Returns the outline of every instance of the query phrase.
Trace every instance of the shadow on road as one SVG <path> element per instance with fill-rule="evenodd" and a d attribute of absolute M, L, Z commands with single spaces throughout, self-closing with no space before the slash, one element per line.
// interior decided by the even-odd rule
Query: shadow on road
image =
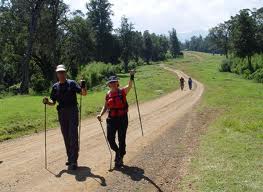
<path fill-rule="evenodd" d="M 153 185 L 159 192 L 163 192 L 159 186 L 153 181 L 148 177 L 144 175 L 144 170 L 140 168 L 136 167 L 132 167 L 125 165 L 121 168 L 115 169 L 117 171 L 123 172 L 122 173 L 127 175 L 134 181 L 141 181 L 143 179 L 147 181 Z"/>
<path fill-rule="evenodd" d="M 87 178 L 91 178 L 95 180 L 97 182 L 102 186 L 107 186 L 105 178 L 99 175 L 96 175 L 92 173 L 90 168 L 88 167 L 81 166 L 77 168 L 79 169 L 73 171 L 69 170 L 64 170 L 60 171 L 57 175 L 54 175 L 59 178 L 60 177 L 65 173 L 67 174 L 74 175 L 77 182 L 83 182 L 87 180 Z"/>

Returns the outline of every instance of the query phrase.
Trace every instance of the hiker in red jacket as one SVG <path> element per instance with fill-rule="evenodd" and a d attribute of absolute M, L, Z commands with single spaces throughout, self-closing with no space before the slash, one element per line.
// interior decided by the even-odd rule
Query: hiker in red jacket
<path fill-rule="evenodd" d="M 110 89 L 106 95 L 105 103 L 100 113 L 97 117 L 98 120 L 101 121 L 101 118 L 106 111 L 108 111 L 108 116 L 106 121 L 107 123 L 107 138 L 109 142 L 111 149 L 116 152 L 115 161 L 115 167 L 120 168 L 123 164 L 123 158 L 126 153 L 126 134 L 128 126 L 128 103 L 126 97 L 132 87 L 132 83 L 134 79 L 135 72 L 131 70 L 130 75 L 130 80 L 127 86 L 123 88 L 119 88 L 119 79 L 115 76 L 111 76 L 107 83 Z M 119 146 L 115 142 L 116 132 L 118 132 L 118 136 Z"/>
<path fill-rule="evenodd" d="M 180 79 L 180 85 L 182 92 L 184 89 L 185 79 L 182 77 Z"/>

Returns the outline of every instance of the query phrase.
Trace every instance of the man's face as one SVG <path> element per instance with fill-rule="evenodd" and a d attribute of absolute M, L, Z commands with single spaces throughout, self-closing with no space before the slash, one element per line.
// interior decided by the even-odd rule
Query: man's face
<path fill-rule="evenodd" d="M 66 78 L 66 72 L 57 72 L 57 78 L 60 80 L 65 80 Z"/>

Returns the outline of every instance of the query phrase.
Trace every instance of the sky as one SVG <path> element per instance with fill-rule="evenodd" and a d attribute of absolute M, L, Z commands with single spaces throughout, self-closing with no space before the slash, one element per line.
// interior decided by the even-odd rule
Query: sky
<path fill-rule="evenodd" d="M 203 31 L 208 31 L 208 29 L 230 18 L 230 16 L 237 14 L 240 9 L 248 8 L 250 9 L 263 7 L 263 0 L 109 0 L 113 5 L 112 9 L 114 13 L 112 20 L 115 28 L 119 28 L 121 18 L 124 14 L 135 25 L 135 29 L 141 31 L 147 30 L 159 34 L 167 34 L 172 28 L 176 29 L 178 33 L 191 33 Z M 65 0 L 65 3 L 70 5 L 71 10 L 81 10 L 86 13 L 85 3 L 90 1 L 88 0 Z"/>

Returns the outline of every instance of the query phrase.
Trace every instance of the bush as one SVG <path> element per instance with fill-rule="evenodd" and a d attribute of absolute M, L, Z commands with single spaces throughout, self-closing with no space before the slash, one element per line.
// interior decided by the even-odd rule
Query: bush
<path fill-rule="evenodd" d="M 248 69 L 246 69 L 242 71 L 242 74 L 244 78 L 248 79 L 252 79 L 251 75 L 252 75 L 250 70 Z"/>
<path fill-rule="evenodd" d="M 20 84 L 16 84 L 12 86 L 11 85 L 8 89 L 8 92 L 15 95 L 19 94 L 20 90 L 20 85 L 22 84 L 18 83 Z"/>
<path fill-rule="evenodd" d="M 130 61 L 128 65 L 128 69 L 130 70 L 135 69 L 137 65 L 134 61 Z"/>
<path fill-rule="evenodd" d="M 146 64 L 143 59 L 139 58 L 138 62 L 136 64 L 137 66 L 141 66 L 146 65 Z"/>
<path fill-rule="evenodd" d="M 257 82 L 262 83 L 263 83 L 263 68 L 262 68 L 260 69 L 259 69 L 252 74 L 253 80 L 254 78 Z"/>
<path fill-rule="evenodd" d="M 33 75 L 31 78 L 31 88 L 32 88 L 34 92 L 38 93 L 42 93 L 48 91 L 50 86 L 50 85 L 49 81 L 44 79 L 41 75 Z"/>
<path fill-rule="evenodd" d="M 107 64 L 100 62 L 93 62 L 89 64 L 81 69 L 81 73 L 79 74 L 77 78 L 78 80 L 83 79 L 85 79 L 87 82 L 87 86 L 90 88 L 94 87 L 104 82 L 105 82 L 108 77 L 116 74 L 121 72 L 122 68 L 120 65 L 115 65 Z"/>
<path fill-rule="evenodd" d="M 225 59 L 224 61 L 223 59 L 221 66 L 220 64 L 219 71 L 222 72 L 231 72 L 231 60 L 227 59 Z"/>
<path fill-rule="evenodd" d="M 173 59 L 173 57 L 170 51 L 168 51 L 165 55 L 166 59 Z"/>
<path fill-rule="evenodd" d="M 243 76 L 245 78 L 250 79 L 254 79 L 258 82 L 259 82 L 263 83 L 263 54 L 254 54 L 251 60 L 252 64 L 252 73 L 249 69 L 247 59 L 240 58 L 232 56 L 227 60 L 223 60 L 222 64 L 220 65 L 219 70 L 221 72 L 231 72 L 236 73 Z"/>

